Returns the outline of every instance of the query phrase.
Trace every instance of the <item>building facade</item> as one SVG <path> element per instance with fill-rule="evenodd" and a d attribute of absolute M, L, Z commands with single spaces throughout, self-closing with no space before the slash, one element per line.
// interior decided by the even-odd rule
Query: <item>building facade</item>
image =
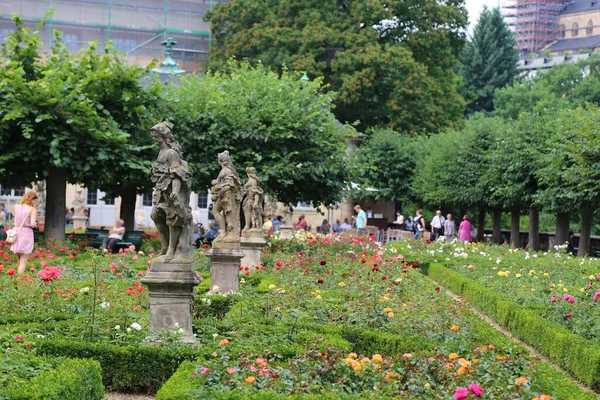
<path fill-rule="evenodd" d="M 49 17 L 41 32 L 45 47 L 49 49 L 54 39 L 51 31 L 56 30 L 63 32 L 63 42 L 74 53 L 92 41 L 98 41 L 100 52 L 108 41 L 112 41 L 113 45 L 120 51 L 127 54 L 128 61 L 145 66 L 155 59 L 163 58 L 164 48 L 159 44 L 168 36 L 178 40 L 172 57 L 187 71 L 197 71 L 202 69 L 202 62 L 206 59 L 211 40 L 210 26 L 203 19 L 205 13 L 217 4 L 227 0 L 38 0 L 3 0 L 0 6 L 0 43 L 14 27 L 14 23 L 10 20 L 13 14 L 21 16 L 28 25 L 32 26 L 39 22 L 50 9 L 54 8 L 53 14 Z"/>

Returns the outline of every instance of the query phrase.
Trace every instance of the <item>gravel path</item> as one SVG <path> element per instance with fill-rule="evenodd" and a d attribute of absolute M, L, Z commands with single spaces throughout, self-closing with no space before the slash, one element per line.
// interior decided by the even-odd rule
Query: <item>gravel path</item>
<path fill-rule="evenodd" d="M 115 392 L 110 392 L 106 393 L 106 399 L 109 400 L 153 400 L 156 398 L 153 396 L 149 395 L 127 394 Z"/>

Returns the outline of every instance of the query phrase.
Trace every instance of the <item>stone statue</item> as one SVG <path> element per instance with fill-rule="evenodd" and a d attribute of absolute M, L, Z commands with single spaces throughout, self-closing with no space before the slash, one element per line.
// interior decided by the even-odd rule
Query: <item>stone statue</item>
<path fill-rule="evenodd" d="M 161 255 L 153 262 L 180 263 L 191 263 L 193 253 L 192 248 L 192 238 L 193 226 L 191 209 L 189 205 L 191 191 L 192 175 L 187 163 L 183 160 L 179 143 L 175 139 L 171 131 L 173 125 L 168 122 L 162 122 L 151 128 L 151 134 L 160 151 L 157 159 L 151 170 L 151 179 L 155 186 L 153 197 L 153 206 L 151 217 L 155 224 L 160 235 L 161 245 Z"/>
<path fill-rule="evenodd" d="M 245 220 L 245 226 L 243 230 L 246 231 L 250 229 L 262 229 L 263 219 L 264 191 L 259 185 L 259 181 L 254 167 L 248 167 L 246 170 L 248 176 L 248 180 L 243 189 L 243 194 L 244 198 L 243 203 L 243 208 Z"/>
<path fill-rule="evenodd" d="M 85 217 L 84 212 L 84 205 L 85 201 L 83 193 L 83 189 L 78 189 L 76 192 L 76 196 L 73 202 L 72 201 L 72 205 L 75 211 L 74 215 L 80 217 Z"/>
<path fill-rule="evenodd" d="M 214 203 L 213 211 L 215 219 L 220 228 L 220 233 L 212 243 L 232 243 L 239 242 L 238 228 L 240 221 L 240 208 L 242 197 L 241 182 L 238 174 L 232 162 L 228 150 L 218 154 L 218 160 L 221 167 L 222 168 L 216 180 L 212 180 L 211 198 Z"/>

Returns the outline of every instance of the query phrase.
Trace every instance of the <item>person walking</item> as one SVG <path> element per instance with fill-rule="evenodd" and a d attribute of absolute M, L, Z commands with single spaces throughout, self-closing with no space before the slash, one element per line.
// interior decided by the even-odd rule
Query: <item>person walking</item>
<path fill-rule="evenodd" d="M 431 225 L 431 239 L 433 242 L 437 238 L 444 235 L 444 224 L 446 220 L 442 215 L 442 214 L 441 210 L 437 210 L 436 215 L 432 218 Z"/>
<path fill-rule="evenodd" d="M 456 226 L 452 214 L 448 214 L 444 223 L 444 234 L 446 238 L 446 240 L 451 240 L 455 239 L 456 235 Z"/>
<path fill-rule="evenodd" d="M 25 193 L 21 200 L 15 207 L 14 225 L 17 230 L 17 234 L 15 242 L 11 246 L 11 251 L 16 254 L 19 262 L 18 269 L 18 274 L 24 274 L 28 258 L 34 247 L 34 240 L 33 229 L 36 225 L 37 209 L 34 207 L 35 201 L 38 197 L 34 191 L 30 191 Z"/>
<path fill-rule="evenodd" d="M 358 235 L 362 236 L 366 234 L 367 218 L 366 214 L 359 204 L 355 205 L 354 209 L 357 214 L 357 215 L 352 217 L 355 219 L 356 225 L 356 227 Z"/>
<path fill-rule="evenodd" d="M 458 239 L 462 241 L 466 244 L 472 241 L 472 237 L 471 233 L 472 229 L 472 224 L 471 224 L 469 215 L 465 214 L 459 228 L 459 235 Z"/>
<path fill-rule="evenodd" d="M 421 211 L 420 209 L 416 211 L 416 216 L 414 220 L 414 228 L 415 232 L 414 239 L 417 240 L 424 234 L 425 230 L 426 222 L 424 217 L 422 214 L 422 209 Z"/>

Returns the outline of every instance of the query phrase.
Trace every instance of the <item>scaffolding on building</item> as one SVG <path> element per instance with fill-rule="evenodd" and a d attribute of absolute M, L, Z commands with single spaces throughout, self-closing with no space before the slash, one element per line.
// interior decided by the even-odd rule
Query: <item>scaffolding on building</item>
<path fill-rule="evenodd" d="M 508 0 L 504 8 L 504 17 L 514 33 L 516 42 L 522 56 L 529 54 L 535 54 L 552 42 L 557 39 L 559 28 L 558 22 L 559 14 L 565 7 L 565 0 Z"/>
<path fill-rule="evenodd" d="M 210 25 L 203 20 L 205 13 L 216 5 L 228 0 L 12 0 L 0 7 L 0 43 L 14 27 L 14 23 L 10 20 L 13 13 L 21 16 L 28 26 L 32 26 L 41 20 L 49 9 L 53 6 L 54 12 L 40 33 L 45 48 L 50 48 L 53 40 L 52 30 L 63 31 L 63 41 L 69 50 L 76 52 L 90 41 L 98 41 L 100 52 L 109 40 L 120 51 L 127 54 L 134 63 L 147 64 L 150 60 L 162 58 L 164 50 L 160 43 L 168 37 L 174 38 L 179 45 L 173 49 L 173 57 L 188 70 L 197 70 L 206 58 L 211 42 Z"/>

